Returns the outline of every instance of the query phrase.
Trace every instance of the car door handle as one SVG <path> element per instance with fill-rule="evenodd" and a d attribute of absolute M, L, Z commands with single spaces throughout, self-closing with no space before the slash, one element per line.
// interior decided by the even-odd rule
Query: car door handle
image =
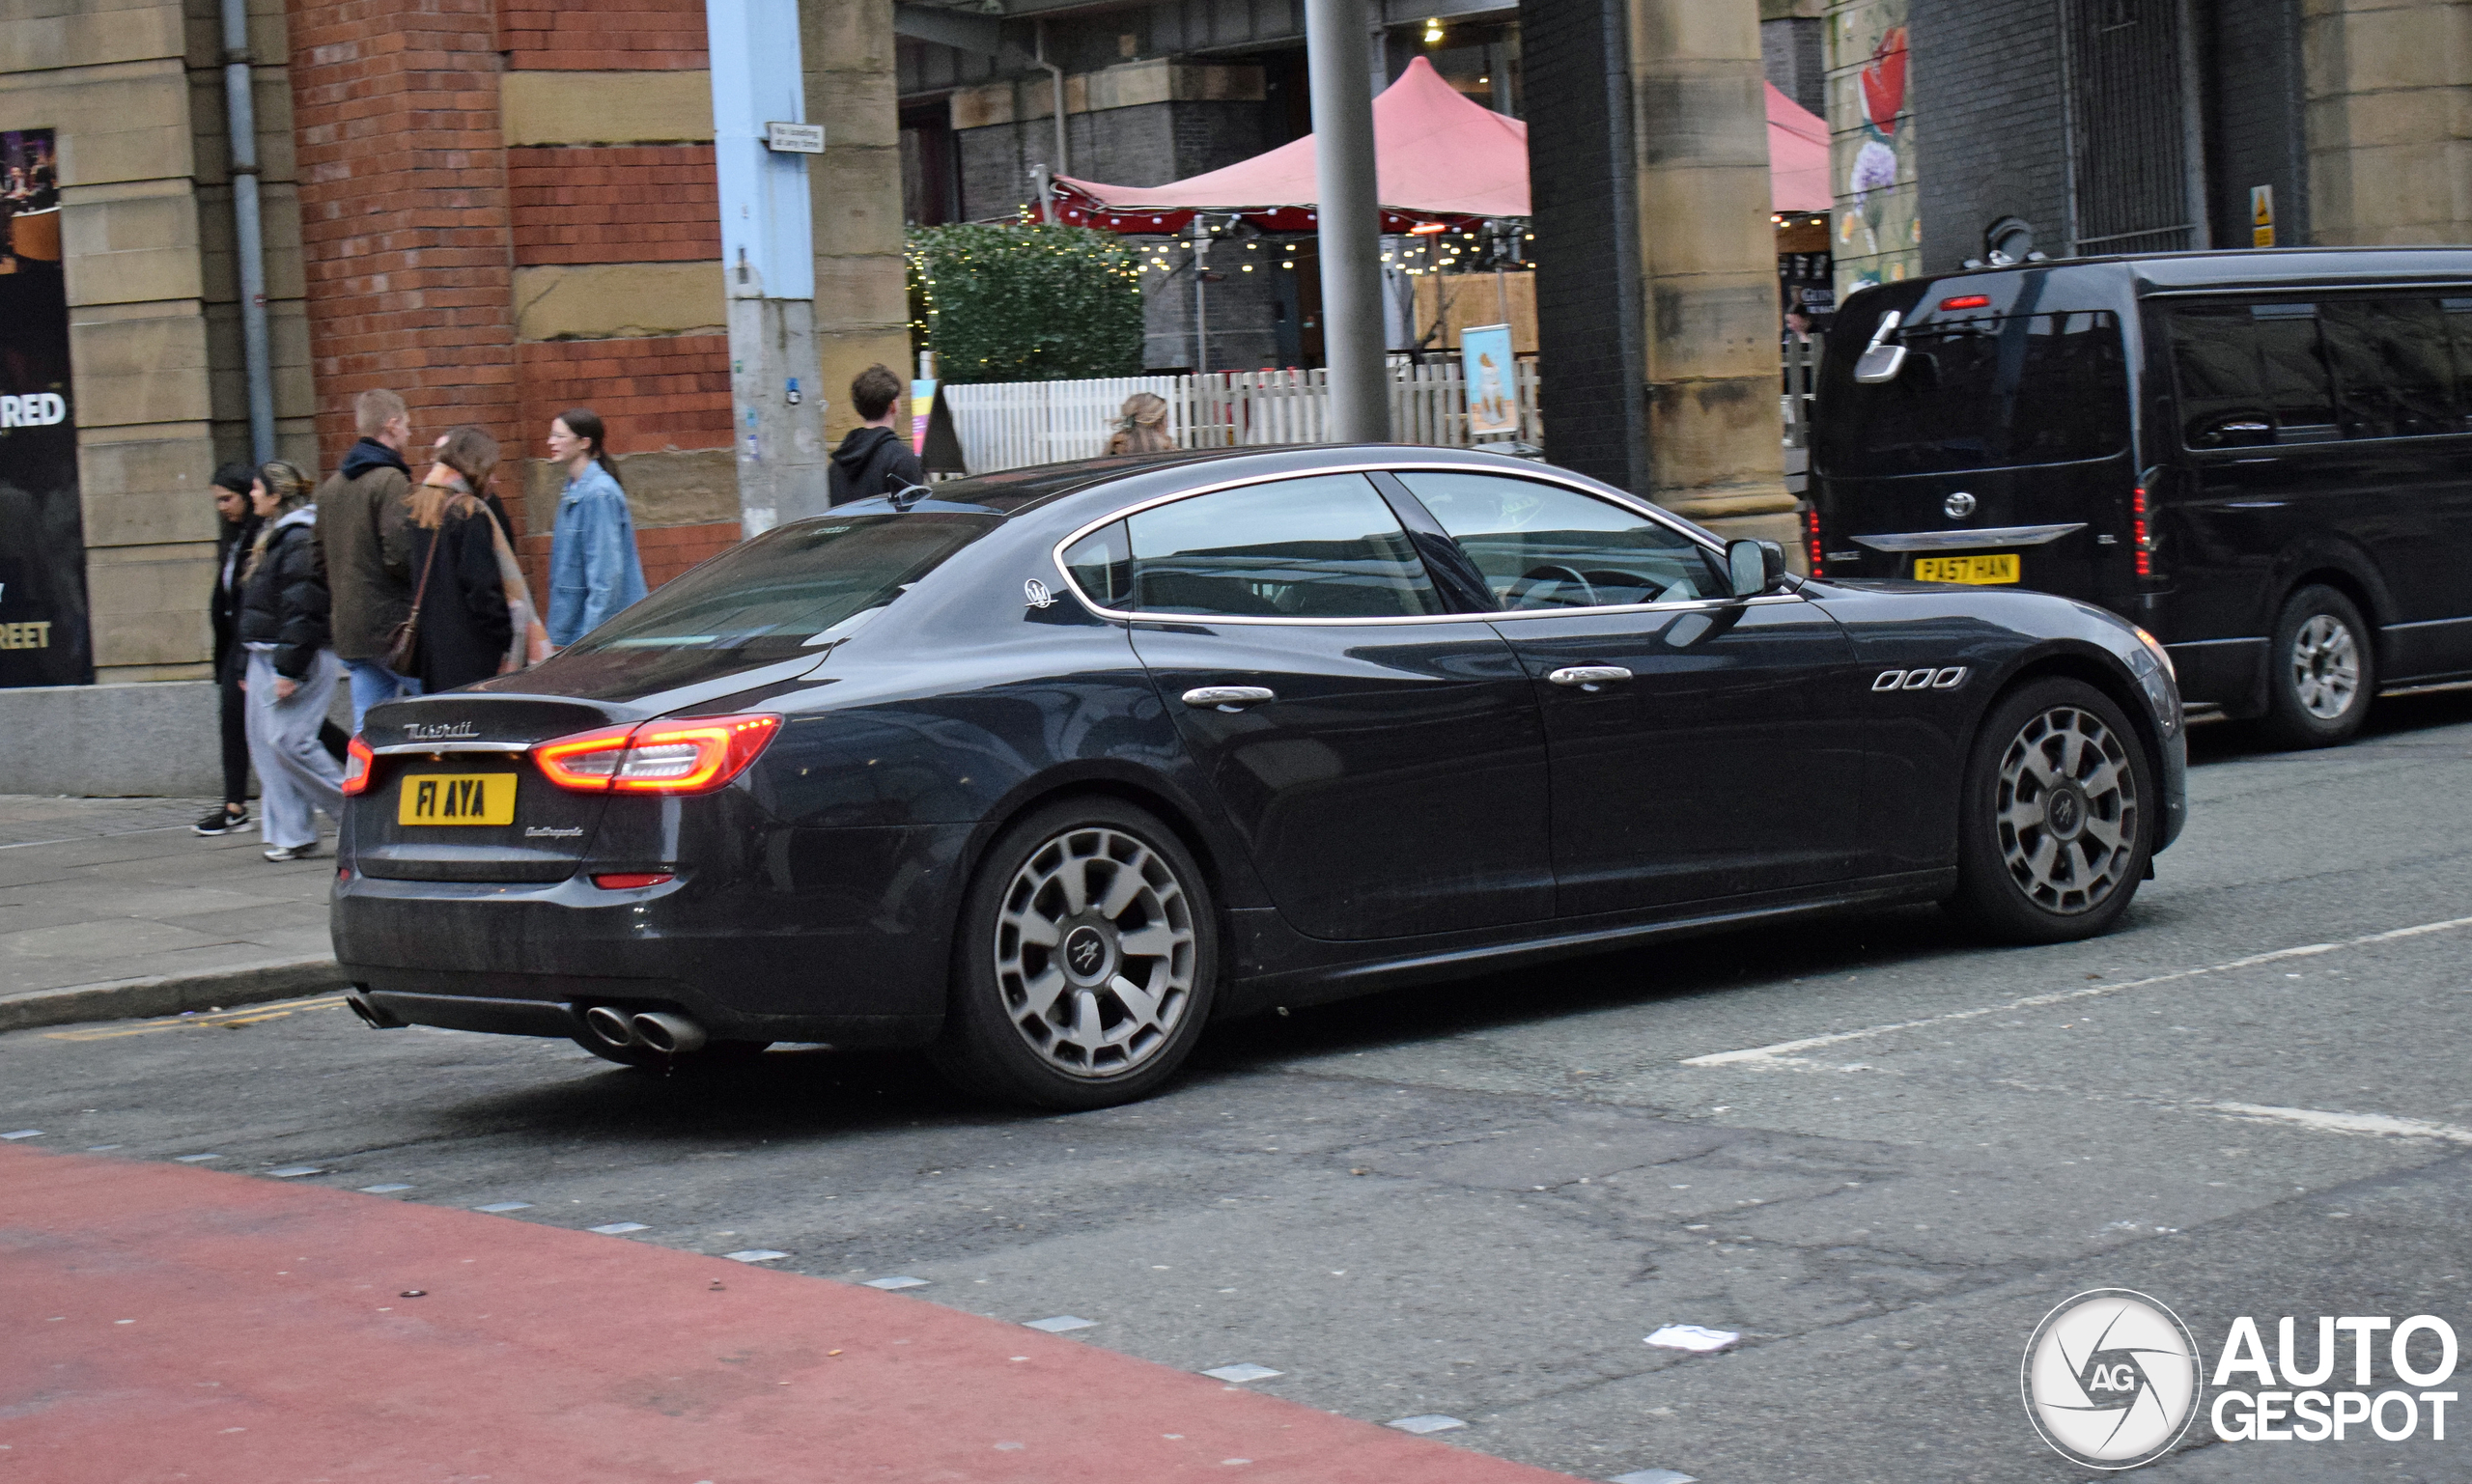
<path fill-rule="evenodd" d="M 1200 686 L 1184 692 L 1182 698 L 1186 705 L 1198 709 L 1214 708 L 1227 712 L 1237 712 L 1248 706 L 1275 700 L 1276 692 L 1266 687 L 1244 686 Z"/>
<path fill-rule="evenodd" d="M 1592 690 L 1605 684 L 1631 680 L 1634 673 L 1625 667 L 1607 665 L 1563 666 L 1551 672 L 1546 679 L 1557 685 Z"/>

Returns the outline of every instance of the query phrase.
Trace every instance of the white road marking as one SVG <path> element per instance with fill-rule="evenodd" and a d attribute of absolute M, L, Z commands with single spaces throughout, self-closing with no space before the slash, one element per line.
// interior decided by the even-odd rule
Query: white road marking
<path fill-rule="evenodd" d="M 2373 934 L 2338 942 L 2309 944 L 2268 952 L 2215 965 L 2117 983 L 2094 985 L 2016 999 L 2000 1005 L 1952 1012 L 1928 1018 L 1687 1058 L 1680 1065 L 1700 1068 L 1769 1064 L 1790 1065 L 1805 1061 L 1804 1052 L 1900 1032 L 2116 994 L 2123 992 L 2431 934 L 2472 927 L 2472 917 L 2461 917 Z"/>
<path fill-rule="evenodd" d="M 2278 1106 L 2218 1102 L 2204 1106 L 2210 1111 L 2244 1120 L 2283 1122 L 2321 1132 L 2346 1134 L 2382 1135 L 2433 1138 L 2472 1146 L 2472 1129 L 2376 1114 L 2353 1114 Z"/>

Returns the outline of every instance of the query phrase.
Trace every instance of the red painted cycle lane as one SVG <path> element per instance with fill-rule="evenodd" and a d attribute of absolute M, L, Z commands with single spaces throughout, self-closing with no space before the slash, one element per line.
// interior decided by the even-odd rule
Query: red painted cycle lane
<path fill-rule="evenodd" d="M 192 1168 L 5 1148 L 0 1159 L 0 1479 L 72 1484 L 448 1480 L 793 1484 L 854 1480 L 1015 1484 L 1267 1480 L 1343 1484 L 1567 1484 L 1567 1476 L 1501 1461 L 930 1302 L 588 1233 Z"/>

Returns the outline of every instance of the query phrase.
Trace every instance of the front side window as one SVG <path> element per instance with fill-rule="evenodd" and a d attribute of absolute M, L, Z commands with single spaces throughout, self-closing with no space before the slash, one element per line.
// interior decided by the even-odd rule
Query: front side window
<path fill-rule="evenodd" d="M 1479 569 L 1500 608 L 1506 611 L 1619 605 L 1722 598 L 1729 592 L 1703 546 L 1677 531 L 1620 506 L 1563 487 L 1492 474 L 1423 471 L 1397 475 Z"/>
<path fill-rule="evenodd" d="M 1125 520 L 1129 606 L 1143 613 L 1268 618 L 1362 618 L 1424 616 L 1444 612 L 1443 602 L 1395 517 L 1365 476 L 1350 473 L 1283 480 L 1222 490 L 1137 512 Z M 1066 557 L 1079 581 L 1085 567 L 1106 564 L 1109 553 L 1086 537 Z"/>
<path fill-rule="evenodd" d="M 1828 474 L 1845 477 L 1882 477 L 2081 461 L 2112 456 L 2127 446 L 2127 377 L 2118 317 L 2105 311 L 1924 322 L 1901 333 L 1908 356 L 1896 379 L 1868 385 L 1852 379 L 1852 359 L 1831 352 L 1815 428 L 1819 466 Z"/>

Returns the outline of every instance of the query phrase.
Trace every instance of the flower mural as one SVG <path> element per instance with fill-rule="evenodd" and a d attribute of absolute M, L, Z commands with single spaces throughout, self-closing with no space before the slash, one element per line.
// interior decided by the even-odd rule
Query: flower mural
<path fill-rule="evenodd" d="M 1840 295 L 1866 285 L 1904 278 L 1919 270 L 1920 225 L 1915 213 L 1915 141 L 1908 102 L 1910 51 L 1905 0 L 1838 0 L 1829 13 L 1830 101 L 1833 162 L 1838 182 L 1837 260 Z"/>

